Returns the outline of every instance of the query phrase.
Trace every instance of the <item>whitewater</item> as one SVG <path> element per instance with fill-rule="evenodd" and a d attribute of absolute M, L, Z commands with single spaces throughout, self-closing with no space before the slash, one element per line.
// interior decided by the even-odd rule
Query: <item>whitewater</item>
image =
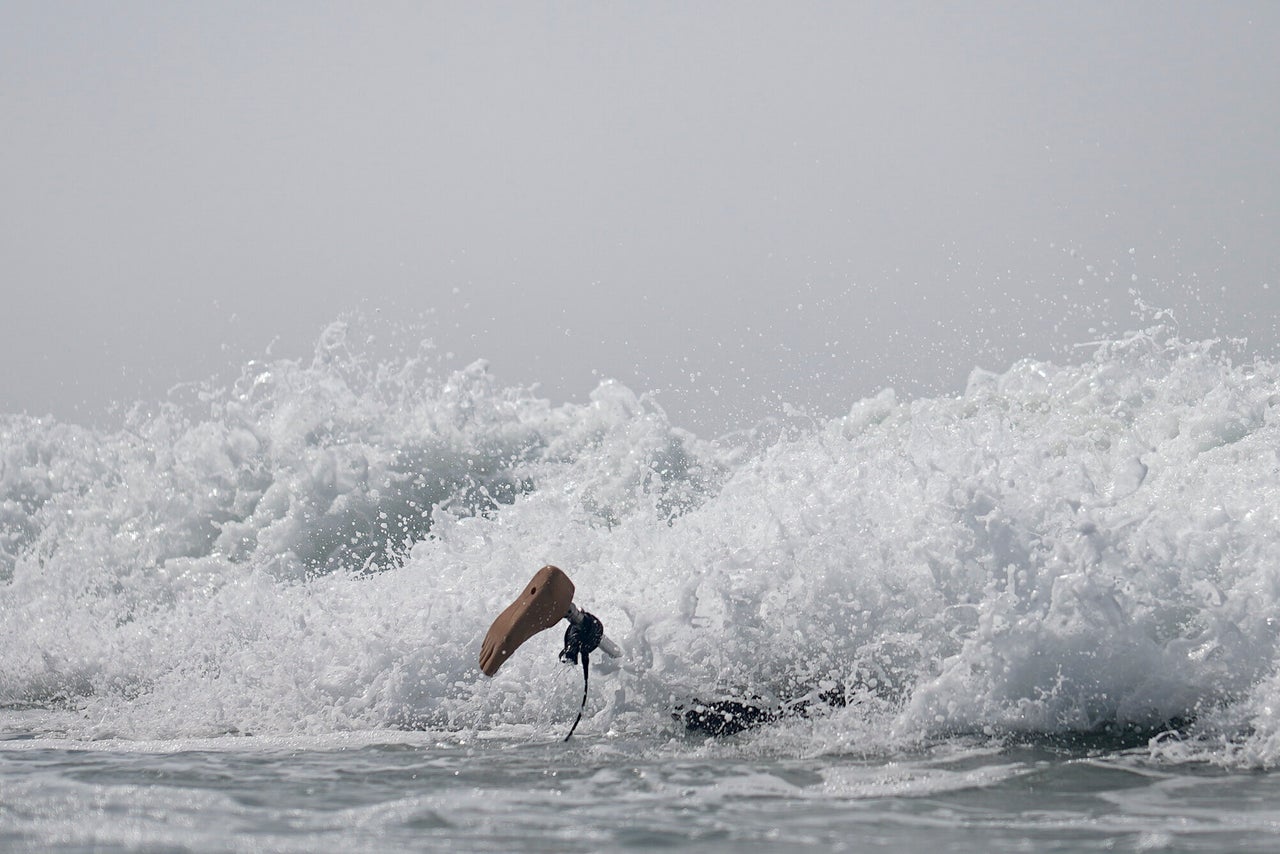
<path fill-rule="evenodd" d="M 617 849 L 1274 850 L 1280 835 L 1280 411 L 1280 367 L 1233 341 L 1188 341 L 1161 325 L 1078 349 L 1078 359 L 1021 361 L 998 373 L 974 369 L 962 394 L 903 399 L 888 389 L 831 418 L 791 414 L 710 439 L 672 425 L 653 397 L 605 381 L 583 402 L 552 404 L 534 389 L 505 385 L 482 361 L 451 372 L 420 351 L 375 359 L 337 322 L 322 333 L 310 359 L 249 361 L 233 383 L 197 386 L 131 409 L 117 428 L 93 428 L 25 415 L 0 416 L 0 843 L 10 850 L 608 850 Z M 542 564 L 560 565 L 624 656 L 593 656 L 587 709 L 572 742 L 562 743 L 582 696 L 581 671 L 559 663 L 560 631 L 535 636 L 490 680 L 478 673 L 478 647 L 490 622 Z M 680 710 L 719 699 L 808 710 L 728 738 L 686 732 Z"/>

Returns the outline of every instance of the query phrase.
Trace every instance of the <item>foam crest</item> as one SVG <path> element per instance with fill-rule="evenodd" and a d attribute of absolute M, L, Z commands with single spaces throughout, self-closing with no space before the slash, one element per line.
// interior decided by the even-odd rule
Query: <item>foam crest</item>
<path fill-rule="evenodd" d="M 1024 361 L 999 374 L 975 370 L 963 395 L 906 401 L 887 391 L 821 423 L 778 425 L 710 442 L 673 427 L 653 400 L 606 382 L 585 403 L 554 406 L 527 389 L 500 386 L 482 363 L 441 374 L 419 355 L 386 364 L 367 361 L 339 323 L 324 333 L 310 362 L 251 363 L 233 386 L 131 414 L 122 431 L 99 432 L 22 417 L 0 421 L 0 598 L 6 613 L 0 658 L 0 703 L 77 710 L 72 737 L 198 737 L 227 732 L 281 734 L 406 727 L 485 731 L 521 723 L 552 732 L 570 719 L 581 683 L 554 660 L 559 638 L 537 637 L 491 681 L 478 676 L 474 660 L 484 628 L 540 564 L 562 565 L 627 657 L 595 668 L 586 728 L 668 734 L 676 704 L 723 697 L 810 708 L 811 719 L 758 735 L 798 752 L 892 749 L 945 735 L 1179 730 L 1152 746 L 1160 755 L 1267 764 L 1280 760 L 1276 667 L 1280 502 L 1277 498 L 1277 366 L 1243 360 L 1232 344 L 1186 342 L 1156 328 L 1104 345 L 1079 365 Z"/>

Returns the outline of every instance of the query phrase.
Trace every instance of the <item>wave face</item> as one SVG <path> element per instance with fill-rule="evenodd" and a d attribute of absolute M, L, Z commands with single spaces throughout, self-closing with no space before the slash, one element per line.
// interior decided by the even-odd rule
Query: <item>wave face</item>
<path fill-rule="evenodd" d="M 1000 375 L 975 370 L 963 396 L 902 401 L 888 390 L 835 419 L 770 423 L 709 442 L 672 426 L 654 402 L 607 382 L 584 404 L 552 405 L 531 390 L 500 386 L 480 364 L 443 376 L 416 358 L 371 365 L 337 323 L 322 335 L 311 362 L 250 363 L 232 387 L 130 413 L 122 430 L 98 431 L 16 415 L 0 419 L 0 705 L 58 710 L 61 729 L 76 738 L 143 738 L 418 727 L 481 731 L 516 723 L 560 730 L 577 709 L 578 675 L 556 662 L 557 631 L 534 638 L 490 681 L 479 676 L 475 660 L 484 629 L 539 565 L 557 563 L 576 581 L 578 603 L 597 614 L 628 655 L 597 667 L 583 730 L 670 733 L 672 708 L 693 698 L 746 697 L 770 704 L 835 691 L 845 706 L 773 731 L 802 750 L 887 750 L 951 734 L 1054 734 L 1179 728 L 1150 742 L 1159 755 L 1269 765 L 1280 761 L 1280 534 L 1280 368 L 1154 329 L 1100 346 L 1082 365 L 1023 361 Z"/>

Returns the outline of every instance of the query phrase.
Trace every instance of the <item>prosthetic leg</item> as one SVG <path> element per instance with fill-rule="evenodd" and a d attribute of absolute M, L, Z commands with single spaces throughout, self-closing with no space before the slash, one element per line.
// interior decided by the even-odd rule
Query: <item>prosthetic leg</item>
<path fill-rule="evenodd" d="M 581 657 L 584 676 L 584 695 L 578 717 L 565 740 L 572 736 L 585 707 L 589 677 L 589 653 L 599 648 L 612 657 L 620 657 L 621 649 L 604 635 L 602 625 L 596 617 L 578 608 L 572 601 L 575 588 L 571 580 L 556 566 L 544 566 L 533 577 L 520 595 L 493 622 L 482 644 L 479 661 L 481 671 L 491 678 L 517 648 L 534 635 L 554 626 L 562 619 L 570 621 L 565 634 L 565 646 L 559 657 L 563 662 L 576 664 Z"/>

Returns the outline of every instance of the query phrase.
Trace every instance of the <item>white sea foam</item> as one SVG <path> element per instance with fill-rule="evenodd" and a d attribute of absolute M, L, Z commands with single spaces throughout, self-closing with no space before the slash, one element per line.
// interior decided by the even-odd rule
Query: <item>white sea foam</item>
<path fill-rule="evenodd" d="M 582 682 L 554 660 L 559 637 L 539 636 L 488 681 L 475 668 L 479 637 L 537 567 L 556 562 L 576 580 L 578 603 L 599 615 L 627 657 L 595 666 L 586 726 L 598 732 L 668 732 L 676 704 L 728 694 L 771 703 L 839 693 L 847 705 L 788 729 L 783 740 L 799 751 L 890 748 L 951 733 L 1032 734 L 1181 726 L 1151 747 L 1158 755 L 1271 765 L 1280 762 L 1280 682 L 1275 678 L 1280 585 L 1279 368 L 1268 362 L 1244 362 L 1230 344 L 1185 342 L 1158 328 L 1103 345 L 1082 364 L 1018 363 L 1000 375 L 975 370 L 964 395 L 904 401 L 887 391 L 824 423 L 776 423 L 712 441 L 673 427 L 653 401 L 606 382 L 583 404 L 552 405 L 529 390 L 501 386 L 481 364 L 439 376 L 414 359 L 369 365 L 336 324 L 322 336 L 312 362 L 251 363 L 233 388 L 133 412 L 122 430 L 106 432 L 13 415 L 0 420 L 0 704 L 63 709 L 58 725 L 70 738 L 195 738 L 229 732 L 280 735 L 423 727 L 479 732 L 519 723 L 556 731 L 572 719 Z"/>

